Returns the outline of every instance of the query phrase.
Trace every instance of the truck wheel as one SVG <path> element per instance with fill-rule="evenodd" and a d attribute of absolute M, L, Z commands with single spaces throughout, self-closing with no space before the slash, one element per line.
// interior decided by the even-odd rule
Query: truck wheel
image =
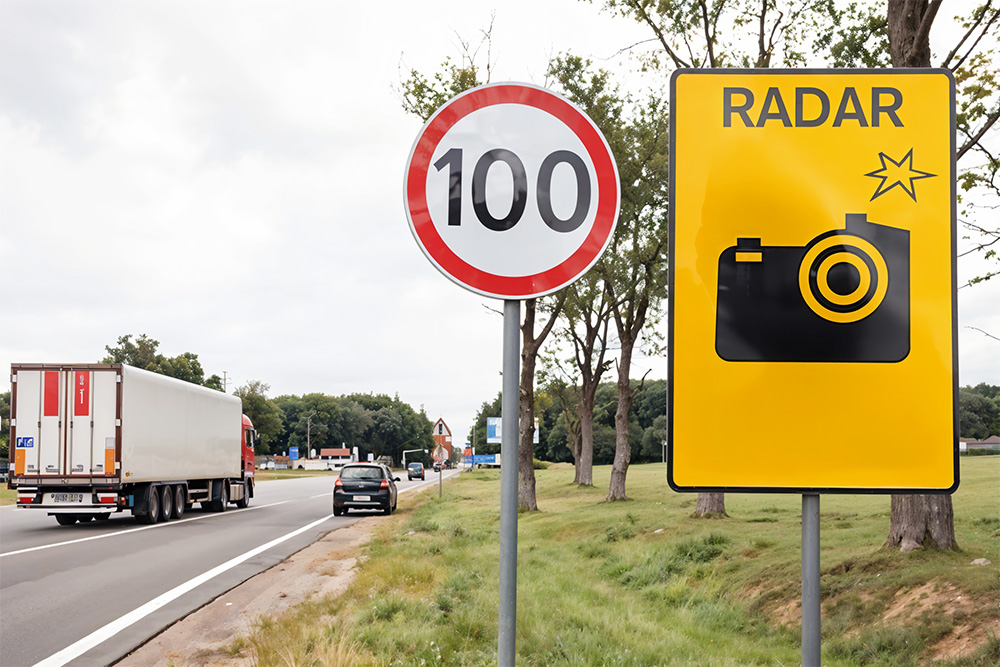
<path fill-rule="evenodd" d="M 248 507 L 250 502 L 250 495 L 252 487 L 251 484 L 248 482 L 244 484 L 243 491 L 243 495 L 240 500 L 236 501 L 236 506 L 241 509 Z"/>
<path fill-rule="evenodd" d="M 181 519 L 187 506 L 187 500 L 184 485 L 177 485 L 174 490 L 174 501 L 172 518 L 177 519 Z"/>
<path fill-rule="evenodd" d="M 160 518 L 160 493 L 156 487 L 151 486 L 147 488 L 146 497 L 147 513 L 137 517 L 139 522 L 145 524 L 154 524 L 158 522 Z"/>
<path fill-rule="evenodd" d="M 168 485 L 160 487 L 159 492 L 161 497 L 160 504 L 160 512 L 162 521 L 166 522 L 173 518 L 174 514 L 174 496 L 172 488 Z"/>
<path fill-rule="evenodd" d="M 56 514 L 55 517 L 58 524 L 64 526 L 71 525 L 76 523 L 77 519 L 76 515 L 70 514 Z"/>
<path fill-rule="evenodd" d="M 213 502 L 212 511 L 219 512 L 225 512 L 229 503 L 229 498 L 228 487 L 226 483 L 221 482 L 220 498 Z"/>

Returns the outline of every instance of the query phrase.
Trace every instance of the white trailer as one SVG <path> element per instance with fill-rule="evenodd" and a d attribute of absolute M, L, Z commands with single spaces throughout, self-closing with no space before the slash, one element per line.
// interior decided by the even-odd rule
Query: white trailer
<path fill-rule="evenodd" d="M 241 400 L 211 389 L 121 364 L 12 364 L 11 443 L 14 454 L 9 486 L 17 491 L 17 509 L 48 512 L 62 525 L 110 517 L 113 512 L 130 511 L 143 524 L 178 518 L 196 502 L 213 511 L 224 511 L 231 501 L 245 508 L 253 494 L 254 474 L 253 449 L 256 438 L 252 423 L 241 411 Z"/>

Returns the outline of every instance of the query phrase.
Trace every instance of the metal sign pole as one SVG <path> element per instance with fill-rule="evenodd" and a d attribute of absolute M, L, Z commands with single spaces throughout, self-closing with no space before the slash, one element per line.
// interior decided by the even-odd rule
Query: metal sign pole
<path fill-rule="evenodd" d="M 821 667 L 820 604 L 820 494 L 803 494 L 802 500 L 802 667 Z"/>
<path fill-rule="evenodd" d="M 505 300 L 503 325 L 501 470 L 500 529 L 498 648 L 498 667 L 513 667 L 515 663 L 517 536 L 518 484 L 518 440 L 520 349 L 519 340 L 520 300 Z"/>

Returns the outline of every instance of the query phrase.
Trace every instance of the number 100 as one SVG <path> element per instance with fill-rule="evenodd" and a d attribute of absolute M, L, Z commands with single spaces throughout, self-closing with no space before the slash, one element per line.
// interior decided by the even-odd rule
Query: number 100
<path fill-rule="evenodd" d="M 522 162 L 515 153 L 506 149 L 493 149 L 480 156 L 473 171 L 472 188 L 472 200 L 474 213 L 481 224 L 493 231 L 505 231 L 515 226 L 522 217 L 526 204 L 528 187 L 527 174 Z M 567 233 L 576 230 L 585 220 L 590 207 L 591 191 L 590 177 L 583 159 L 571 151 L 559 150 L 550 154 L 543 160 L 539 169 L 536 187 L 536 202 L 542 220 L 553 231 Z M 511 171 L 513 182 L 513 199 L 506 217 L 496 219 L 488 209 L 486 202 L 486 189 L 487 175 L 491 166 L 497 161 L 506 163 Z M 438 171 L 449 167 L 448 226 L 460 226 L 462 217 L 462 174 L 463 149 L 452 148 L 433 164 Z M 550 192 L 553 171 L 561 162 L 569 165 L 574 171 L 577 191 L 575 207 L 569 218 L 561 219 L 553 212 Z"/>

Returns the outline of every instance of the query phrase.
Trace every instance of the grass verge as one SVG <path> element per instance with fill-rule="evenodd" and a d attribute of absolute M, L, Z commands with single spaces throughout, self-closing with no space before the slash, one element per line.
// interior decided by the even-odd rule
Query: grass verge
<path fill-rule="evenodd" d="M 666 485 L 664 465 L 632 466 L 627 482 L 632 502 L 605 502 L 610 468 L 595 468 L 595 488 L 573 486 L 571 469 L 536 470 L 539 512 L 519 515 L 517 652 L 519 665 L 794 665 L 800 663 L 800 496 L 731 494 L 725 499 L 729 519 L 691 519 L 695 496 L 672 493 Z M 447 484 L 443 498 L 423 493 L 403 501 L 397 514 L 382 523 L 350 588 L 339 597 L 308 602 L 278 620 L 260 622 L 242 652 L 259 664 L 388 665 L 495 665 L 498 595 L 499 471 L 472 471 Z M 888 532 L 889 496 L 823 496 L 821 500 L 821 552 L 824 665 L 980 667 L 1000 665 L 1000 588 L 997 571 L 1000 530 L 1000 457 L 962 458 L 962 485 L 953 498 L 958 552 L 917 551 L 907 555 L 881 548 Z M 976 558 L 990 558 L 994 566 L 971 566 Z"/>

